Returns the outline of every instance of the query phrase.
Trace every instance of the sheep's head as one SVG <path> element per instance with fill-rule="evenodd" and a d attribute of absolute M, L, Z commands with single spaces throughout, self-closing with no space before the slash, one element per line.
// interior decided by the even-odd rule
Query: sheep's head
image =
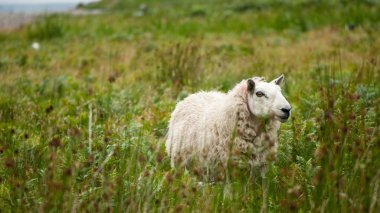
<path fill-rule="evenodd" d="M 247 85 L 248 95 L 247 100 L 249 109 L 254 116 L 261 118 L 273 118 L 278 120 L 284 123 L 289 118 L 290 114 L 291 107 L 289 103 L 282 94 L 280 85 L 284 82 L 284 76 L 282 75 L 270 82 L 266 82 L 261 78 L 255 77 L 247 80 Z"/>

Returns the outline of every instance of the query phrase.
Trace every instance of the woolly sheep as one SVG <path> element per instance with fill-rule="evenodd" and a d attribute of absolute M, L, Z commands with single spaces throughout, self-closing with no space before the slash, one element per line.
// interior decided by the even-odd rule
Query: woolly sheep
<path fill-rule="evenodd" d="M 291 106 L 282 94 L 280 86 L 284 80 L 284 76 L 282 75 L 270 82 L 266 82 L 262 77 L 254 77 L 250 79 L 241 81 L 230 91 L 227 94 L 215 91 L 207 92 L 202 91 L 191 95 L 178 103 L 171 116 L 166 144 L 166 150 L 170 158 L 172 167 L 181 166 L 185 166 L 192 160 L 196 159 L 204 166 L 208 167 L 217 166 L 226 168 L 228 162 L 231 160 L 239 166 L 265 166 L 267 162 L 275 159 L 277 150 L 277 133 L 281 122 L 285 122 L 289 118 L 290 114 Z"/>

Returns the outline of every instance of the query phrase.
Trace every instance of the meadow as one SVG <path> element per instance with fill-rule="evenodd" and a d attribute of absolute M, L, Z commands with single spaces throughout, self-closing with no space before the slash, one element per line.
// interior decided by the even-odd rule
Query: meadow
<path fill-rule="evenodd" d="M 257 1 L 199 0 L 155 0 L 143 2 L 136 0 L 105 0 L 81 7 L 91 9 L 102 9 L 102 14 L 83 16 L 72 16 L 65 14 L 46 15 L 37 21 L 16 30 L 0 32 L 0 212 L 259 212 L 263 202 L 262 191 L 267 190 L 268 212 L 380 212 L 380 113 L 380 1 L 365 1 L 261 0 Z M 266 178 L 268 185 L 264 190 L 259 172 L 254 170 L 251 175 L 235 172 L 232 181 L 200 182 L 200 172 L 171 169 L 164 147 L 168 121 L 176 103 L 192 93 L 201 90 L 214 90 L 227 91 L 240 81 L 255 76 L 262 76 L 269 80 L 283 73 L 286 77 L 283 92 L 293 107 L 291 119 L 282 125 L 279 134 L 279 147 L 277 160 L 269 166 Z M 39 49 L 31 48 L 33 42 L 39 42 Z"/>

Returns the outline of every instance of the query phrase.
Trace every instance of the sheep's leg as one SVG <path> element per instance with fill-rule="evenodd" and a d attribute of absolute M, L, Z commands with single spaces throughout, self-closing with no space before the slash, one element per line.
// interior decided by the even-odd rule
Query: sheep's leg
<path fill-rule="evenodd" d="M 225 179 L 224 194 L 225 199 L 226 197 L 231 199 L 232 197 L 232 188 L 231 184 L 230 171 L 228 169 L 228 161 L 227 163 L 223 163 L 224 170 L 225 174 Z"/>
<path fill-rule="evenodd" d="M 262 184 L 262 204 L 260 212 L 262 213 L 266 213 L 267 211 L 267 199 L 268 187 L 266 178 L 267 168 L 265 165 L 261 170 Z"/>
<path fill-rule="evenodd" d="M 220 161 L 217 163 L 218 165 L 219 170 L 218 175 L 222 175 L 224 172 L 223 180 L 224 178 L 224 198 L 232 198 L 231 177 L 230 179 L 231 172 L 229 171 L 230 157 L 230 150 L 227 150 L 231 148 L 229 147 L 224 147 L 224 149 L 218 151 Z"/>

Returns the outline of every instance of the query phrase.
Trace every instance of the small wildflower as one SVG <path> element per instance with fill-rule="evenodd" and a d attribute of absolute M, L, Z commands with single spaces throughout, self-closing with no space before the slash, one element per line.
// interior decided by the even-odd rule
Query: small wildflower
<path fill-rule="evenodd" d="M 161 163 L 163 161 L 164 155 L 162 152 L 159 152 L 156 157 L 156 161 L 159 163 Z"/>
<path fill-rule="evenodd" d="M 326 110 L 324 116 L 325 120 L 329 120 L 327 121 L 332 120 L 333 116 L 333 113 L 331 111 L 327 110 L 327 112 Z"/>
<path fill-rule="evenodd" d="M 4 163 L 5 167 L 10 168 L 14 168 L 16 164 L 14 160 L 12 158 L 8 158 L 6 159 L 5 159 Z"/>
<path fill-rule="evenodd" d="M 216 177 L 215 181 L 216 179 L 216 182 L 220 182 L 224 181 L 224 176 L 220 174 L 217 176 Z"/>
<path fill-rule="evenodd" d="M 288 200 L 282 200 L 280 201 L 280 205 L 283 209 L 287 209 L 291 211 L 292 212 L 293 212 L 297 210 L 297 206 L 295 202 L 294 204 L 294 201 Z"/>
<path fill-rule="evenodd" d="M 108 81 L 111 83 L 115 82 L 116 81 L 116 77 L 113 75 L 112 75 L 108 77 Z"/>
<path fill-rule="evenodd" d="M 269 161 L 275 161 L 277 158 L 277 156 L 275 152 L 271 152 L 266 155 L 266 160 Z"/>
<path fill-rule="evenodd" d="M 131 199 L 129 197 L 125 202 L 128 207 L 131 203 Z"/>
<path fill-rule="evenodd" d="M 322 177 L 322 170 L 320 169 L 318 169 L 312 180 L 312 184 L 315 185 L 316 185 L 321 181 Z"/>
<path fill-rule="evenodd" d="M 11 184 L 17 188 L 20 188 L 21 185 L 19 180 L 15 179 L 13 179 L 9 182 L 11 182 Z"/>
<path fill-rule="evenodd" d="M 56 154 L 53 152 L 52 152 L 49 157 L 50 162 L 53 162 L 56 158 Z"/>
<path fill-rule="evenodd" d="M 87 95 L 92 95 L 93 93 L 93 89 L 92 88 L 88 88 L 87 93 L 89 94 Z"/>
<path fill-rule="evenodd" d="M 146 159 L 143 155 L 139 155 L 138 160 L 140 163 L 144 163 L 146 160 Z"/>
<path fill-rule="evenodd" d="M 327 151 L 326 147 L 322 145 L 320 146 L 315 150 L 314 155 L 317 159 L 322 159 L 325 155 Z"/>
<path fill-rule="evenodd" d="M 104 142 L 107 143 L 110 141 L 110 138 L 106 136 L 104 138 Z"/>
<path fill-rule="evenodd" d="M 194 193 L 198 192 L 197 191 L 197 189 L 194 185 L 192 188 L 191 186 L 191 191 Z"/>
<path fill-rule="evenodd" d="M 181 177 L 182 172 L 178 170 L 175 174 L 175 178 L 177 179 Z"/>
<path fill-rule="evenodd" d="M 33 42 L 31 46 L 34 50 L 39 50 L 40 48 L 40 44 L 37 42 Z"/>
<path fill-rule="evenodd" d="M 57 191 L 62 189 L 63 187 L 62 183 L 57 182 L 53 181 L 49 181 L 48 180 L 47 185 L 50 191 Z"/>
<path fill-rule="evenodd" d="M 93 164 L 94 160 L 94 159 L 93 155 L 90 155 L 85 163 L 85 167 L 89 167 Z"/>
<path fill-rule="evenodd" d="M 370 62 L 372 65 L 376 65 L 377 63 L 375 58 L 371 58 L 370 61 Z"/>
<path fill-rule="evenodd" d="M 183 208 L 183 206 L 181 205 L 177 205 L 174 210 L 174 212 L 182 212 Z"/>
<path fill-rule="evenodd" d="M 145 177 L 149 177 L 150 176 L 150 172 L 147 170 L 145 170 L 143 176 Z"/>
<path fill-rule="evenodd" d="M 72 171 L 71 168 L 68 168 L 64 170 L 64 175 L 67 176 L 71 176 L 72 175 Z"/>
<path fill-rule="evenodd" d="M 181 188 L 184 189 L 186 189 L 186 185 L 185 184 L 181 184 Z"/>
<path fill-rule="evenodd" d="M 72 137 L 80 137 L 81 133 L 79 128 L 75 127 L 68 129 L 68 135 Z"/>
<path fill-rule="evenodd" d="M 61 146 L 61 142 L 58 138 L 54 138 L 49 142 L 49 146 L 54 147 L 60 147 Z"/>
<path fill-rule="evenodd" d="M 274 147 L 276 142 L 274 141 L 276 140 L 269 140 L 269 145 L 270 147 Z"/>
<path fill-rule="evenodd" d="M 169 172 L 168 172 L 165 177 L 165 178 L 168 183 L 172 183 L 174 179 L 172 174 Z"/>
<path fill-rule="evenodd" d="M 300 197 L 302 193 L 301 187 L 300 185 L 296 185 L 292 188 L 288 189 L 287 193 L 292 195 L 298 198 L 299 197 Z"/>
<path fill-rule="evenodd" d="M 155 199 L 155 204 L 158 205 L 160 204 L 160 200 L 159 199 Z"/>
<path fill-rule="evenodd" d="M 52 105 L 51 105 L 45 109 L 46 114 L 48 114 L 52 112 L 53 110 L 54 109 Z"/>
<path fill-rule="evenodd" d="M 195 167 L 193 171 L 196 176 L 199 177 L 202 175 L 201 169 L 197 168 L 196 169 Z"/>
<path fill-rule="evenodd" d="M 337 133 L 333 135 L 333 139 L 336 143 L 337 142 L 341 141 L 342 137 L 342 134 L 339 132 L 337 132 Z"/>
<path fill-rule="evenodd" d="M 292 213 L 293 212 L 297 211 L 298 207 L 298 205 L 294 202 L 290 202 L 289 205 L 289 209 Z"/>

